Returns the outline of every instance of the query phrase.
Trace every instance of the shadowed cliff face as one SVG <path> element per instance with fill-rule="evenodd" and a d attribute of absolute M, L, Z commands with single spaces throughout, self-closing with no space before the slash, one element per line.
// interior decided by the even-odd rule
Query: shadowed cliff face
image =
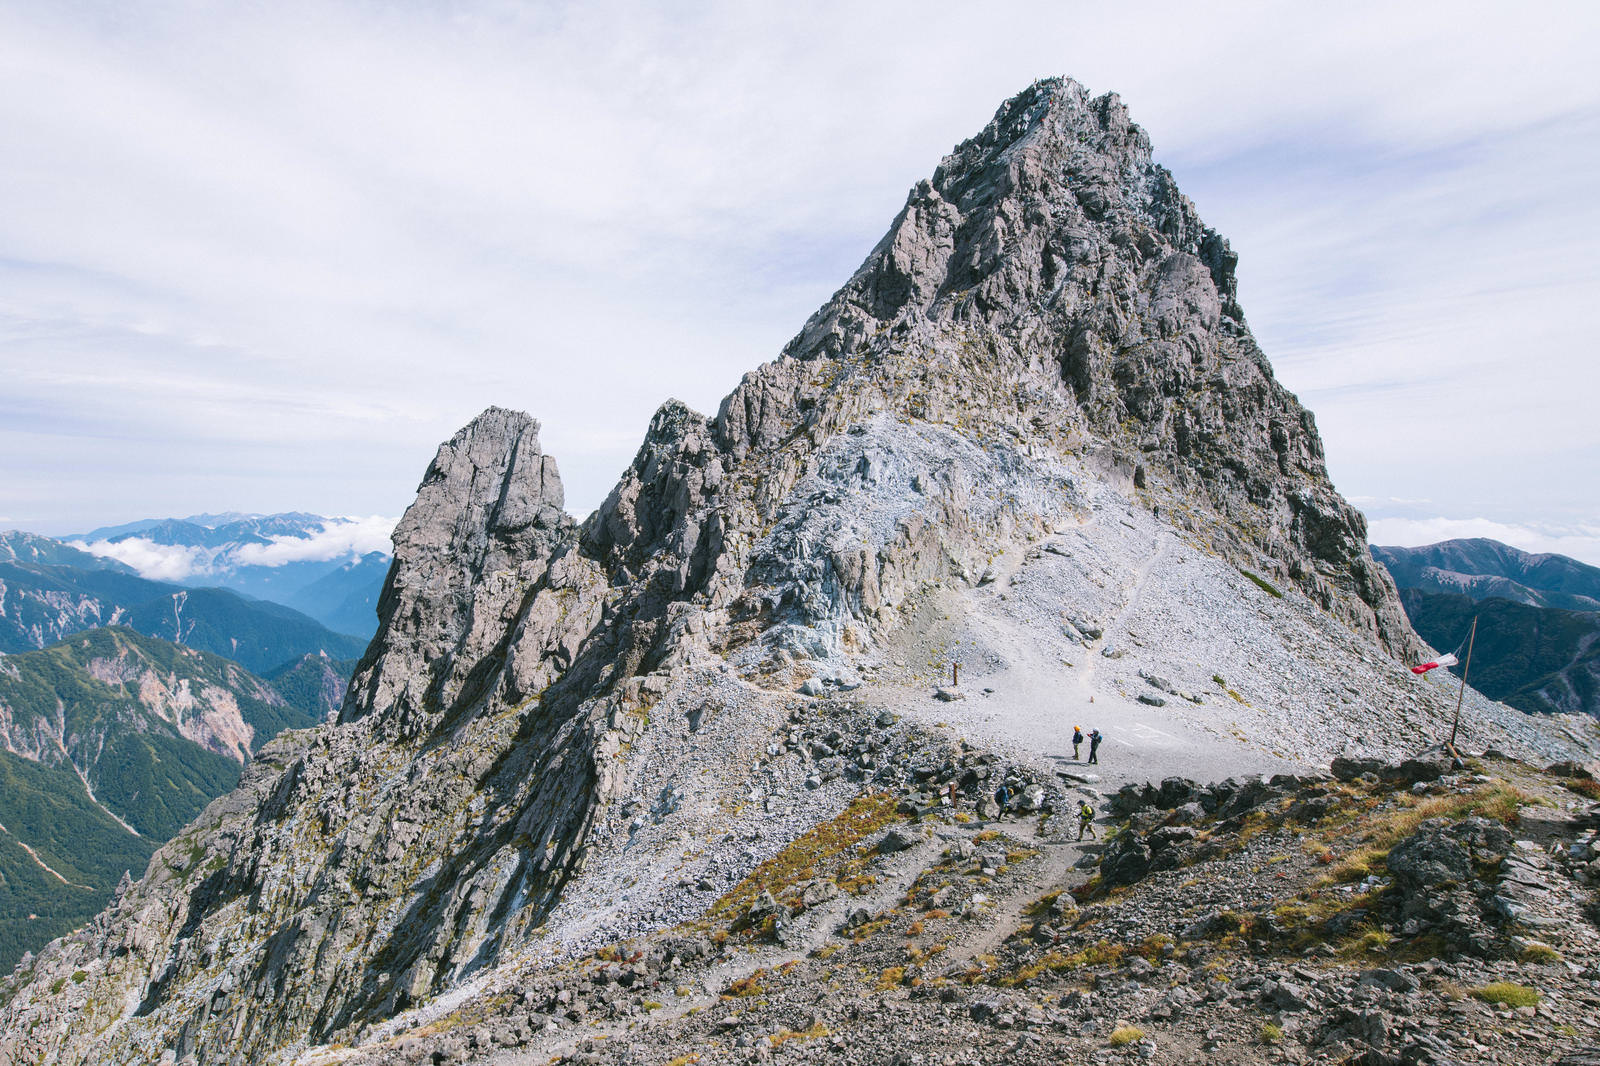
<path fill-rule="evenodd" d="M 924 584 L 975 582 L 996 546 L 1081 510 L 1066 461 L 1090 466 L 1238 564 L 1294 585 L 1352 627 L 1400 649 L 1414 643 L 1386 576 L 1365 557 L 1362 520 L 1330 488 L 1312 418 L 1276 382 L 1241 320 L 1227 243 L 1201 224 L 1114 96 L 1092 100 L 1075 82 L 1050 80 L 1023 92 L 916 188 L 885 239 L 776 360 L 749 374 L 710 419 L 670 402 L 655 415 L 640 451 L 602 507 L 580 526 L 563 513 L 560 479 L 528 416 L 491 408 L 441 447 L 395 536 L 395 559 L 379 605 L 380 629 L 356 673 L 337 723 L 290 735 L 264 749 L 236 793 L 214 803 L 103 916 L 39 960 L 37 974 L 87 973 L 51 994 L 52 978 L 6 992 L 0 1053 L 72 1063 L 134 1061 L 155 1045 L 210 1061 L 259 1060 L 300 1040 L 329 1040 L 438 992 L 528 940 L 583 863 L 586 834 L 611 797 L 652 700 L 733 650 L 778 662 L 868 646 L 907 622 L 900 608 Z"/>

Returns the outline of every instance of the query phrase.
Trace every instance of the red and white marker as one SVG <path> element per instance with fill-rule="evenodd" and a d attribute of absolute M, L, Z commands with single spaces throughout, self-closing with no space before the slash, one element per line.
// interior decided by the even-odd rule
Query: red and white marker
<path fill-rule="evenodd" d="M 1420 675 L 1439 667 L 1446 667 L 1456 665 L 1459 661 L 1454 654 L 1445 654 L 1437 659 L 1410 668 L 1413 673 Z"/>

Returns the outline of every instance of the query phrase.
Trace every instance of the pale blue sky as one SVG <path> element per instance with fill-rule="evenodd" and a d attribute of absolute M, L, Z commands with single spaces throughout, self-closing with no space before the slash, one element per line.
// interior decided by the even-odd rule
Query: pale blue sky
<path fill-rule="evenodd" d="M 0 22 L 0 524 L 58 534 L 141 517 L 233 510 L 398 515 L 438 442 L 487 404 L 521 407 L 542 420 L 577 514 L 595 506 L 633 453 L 652 410 L 670 395 L 709 411 L 746 370 L 771 357 L 874 245 L 913 183 L 1035 76 L 1061 73 L 1123 97 L 1203 216 L 1240 251 L 1240 302 L 1281 379 L 1317 413 L 1337 486 L 1375 518 L 1375 541 L 1418 542 L 1473 532 L 1600 562 L 1600 422 L 1591 413 L 1600 384 L 1589 314 L 1600 302 L 1600 81 L 1591 73 L 1600 42 L 1593 5 L 1313 5 L 1071 4 L 616 4 L 5 4 Z"/>

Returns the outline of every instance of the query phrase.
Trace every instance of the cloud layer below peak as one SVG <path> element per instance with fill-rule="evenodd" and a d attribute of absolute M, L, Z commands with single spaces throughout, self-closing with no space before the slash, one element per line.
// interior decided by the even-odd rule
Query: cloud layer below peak
<path fill-rule="evenodd" d="M 382 516 L 328 518 L 320 529 L 303 536 L 281 535 L 269 538 L 266 543 L 249 542 L 212 548 L 163 544 L 142 536 L 91 542 L 73 542 L 74 547 L 124 563 L 147 579 L 192 584 L 245 567 L 275 568 L 295 563 L 329 563 L 354 561 L 371 552 L 392 553 L 391 536 L 396 519 Z"/>

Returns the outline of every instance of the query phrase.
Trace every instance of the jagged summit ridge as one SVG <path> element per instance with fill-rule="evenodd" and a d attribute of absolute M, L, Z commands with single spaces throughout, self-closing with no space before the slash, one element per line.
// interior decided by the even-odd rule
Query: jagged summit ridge
<path fill-rule="evenodd" d="M 866 411 L 907 406 L 927 420 L 968 416 L 1006 423 L 998 432 L 1037 436 L 1047 426 L 1065 446 L 1106 445 L 1158 502 L 1163 500 L 1240 562 L 1305 590 L 1318 604 L 1405 654 L 1418 648 L 1387 575 L 1365 556 L 1365 519 L 1332 490 L 1313 416 L 1278 384 L 1243 320 L 1233 275 L 1237 257 L 1151 157 L 1148 139 L 1114 94 L 1093 98 L 1071 79 L 1049 79 L 1006 102 L 982 134 L 962 144 L 911 195 L 888 233 L 853 276 L 787 345 L 780 360 L 753 373 L 725 400 L 714 424 L 718 443 L 735 456 L 783 445 L 798 424 L 825 432 Z M 873 397 L 886 384 L 883 366 L 896 363 L 918 383 Z M 841 364 L 824 376 L 789 364 L 822 359 Z M 975 336 L 990 349 L 974 359 Z"/>
<path fill-rule="evenodd" d="M 1120 587 L 1161 562 L 1179 554 L 1200 574 L 1172 602 L 1224 588 L 1234 600 L 1230 623 L 1269 631 L 1285 619 L 1330 639 L 1305 654 L 1358 655 L 1378 694 L 1356 707 L 1324 670 L 1312 701 L 1358 717 L 1370 747 L 1396 749 L 1416 739 L 1429 704 L 1385 681 L 1371 640 L 1414 644 L 1386 577 L 1366 559 L 1362 521 L 1329 486 L 1312 418 L 1276 383 L 1238 314 L 1227 244 L 1201 224 L 1117 101 L 1058 79 L 1030 87 L 916 188 L 883 242 L 775 360 L 749 373 L 710 418 L 673 401 L 658 411 L 633 462 L 600 508 L 580 525 L 564 514 L 559 476 L 528 415 L 491 408 L 441 447 L 399 529 L 376 636 L 354 678 L 338 722 L 285 737 L 261 752 L 236 793 L 219 801 L 89 928 L 47 950 L 0 1010 L 0 1052 L 64 1062 L 136 1062 L 152 1046 L 209 1061 L 283 1059 L 305 1043 L 359 1039 L 373 1025 L 530 949 L 558 950 L 608 928 L 688 918 L 805 823 L 833 816 L 862 783 L 825 767 L 766 772 L 805 679 L 887 701 L 922 685 L 909 667 L 877 691 L 863 687 L 941 618 L 998 591 L 1001 557 L 1028 555 L 1019 573 L 1050 589 L 1045 664 L 1060 668 L 1063 634 L 1121 622 Z M 1239 601 L 1221 556 L 1304 592 L 1326 615 L 1291 594 L 1277 613 Z M 1324 724 L 1307 725 L 1285 698 L 1265 720 L 1294 753 L 1329 755 Z M 1082 557 L 1054 586 L 1037 577 L 1039 540 Z M 1117 700 L 1131 672 L 1082 689 Z M 1147 657 L 1180 655 L 1146 633 Z M 783 796 L 780 819 L 749 798 Z M 662 885 L 662 861 L 693 887 Z M 1391 697 L 1416 714 L 1386 714 Z"/>

